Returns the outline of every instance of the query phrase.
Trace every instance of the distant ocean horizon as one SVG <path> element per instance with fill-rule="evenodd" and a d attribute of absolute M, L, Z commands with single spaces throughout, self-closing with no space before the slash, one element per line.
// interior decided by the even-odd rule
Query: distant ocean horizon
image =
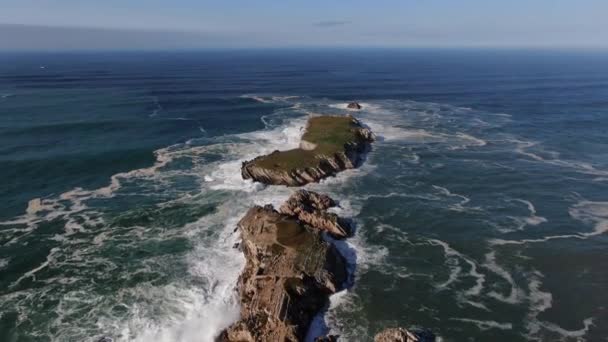
<path fill-rule="evenodd" d="M 261 154 L 297 146 L 303 125 L 311 113 L 356 115 L 379 137 L 363 166 L 305 188 L 327 193 L 340 201 L 339 213 L 357 222 L 356 235 L 347 242 L 355 253 L 349 260 L 355 268 L 355 286 L 333 296 L 323 319 L 331 331 L 346 341 L 370 341 L 379 330 L 389 326 L 422 327 L 432 330 L 444 341 L 600 341 L 608 335 L 608 138 L 608 51 L 548 49 L 222 49 L 164 52 L 0 52 L 0 341 L 96 341 L 104 335 L 119 341 L 208 341 L 239 316 L 235 285 L 245 259 L 234 247 L 236 223 L 252 204 L 281 204 L 294 189 L 263 185 L 240 179 L 241 162 Z M 355 100 L 363 104 L 361 112 L 346 111 L 346 103 Z"/>

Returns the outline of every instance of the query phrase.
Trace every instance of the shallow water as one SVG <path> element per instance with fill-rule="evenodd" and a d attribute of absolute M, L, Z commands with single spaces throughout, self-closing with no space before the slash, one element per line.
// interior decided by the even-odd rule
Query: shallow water
<path fill-rule="evenodd" d="M 245 260 L 233 247 L 235 224 L 251 204 L 280 204 L 293 190 L 282 187 L 266 187 L 240 179 L 240 163 L 262 153 L 296 146 L 308 113 L 345 113 L 347 100 L 361 99 L 365 109 L 356 113 L 379 137 L 363 166 L 307 188 L 330 194 L 340 201 L 339 213 L 355 219 L 357 234 L 341 247 L 354 270 L 355 286 L 332 297 L 332 306 L 323 318 L 328 326 L 347 341 L 367 341 L 381 328 L 394 325 L 429 327 L 445 341 L 598 341 L 608 335 L 607 255 L 608 205 L 608 152 L 607 127 L 608 61 L 606 54 L 590 52 L 458 51 L 409 50 L 395 51 L 214 51 L 193 53 L 33 54 L 0 56 L 0 196 L 0 338 L 9 341 L 91 341 L 107 334 L 118 341 L 207 341 L 239 315 L 234 285 Z"/>

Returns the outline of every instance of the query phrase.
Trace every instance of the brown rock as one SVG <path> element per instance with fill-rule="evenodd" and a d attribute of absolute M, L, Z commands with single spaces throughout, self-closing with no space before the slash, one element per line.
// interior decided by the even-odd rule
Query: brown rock
<path fill-rule="evenodd" d="M 403 328 L 388 328 L 377 334 L 374 339 L 374 342 L 419 342 L 418 337 L 414 334 Z"/>
<path fill-rule="evenodd" d="M 331 235 L 337 238 L 346 238 L 350 233 L 350 228 L 348 223 L 336 214 L 327 212 L 327 208 L 336 207 L 336 203 L 328 196 L 305 190 L 299 190 L 292 195 L 278 210 L 282 213 L 294 217 L 312 227 L 327 232 Z"/>
<path fill-rule="evenodd" d="M 239 279 L 238 288 L 241 299 L 241 319 L 221 333 L 217 341 L 303 341 L 313 318 L 328 302 L 328 297 L 340 289 L 346 278 L 346 268 L 345 261 L 334 246 L 323 240 L 319 231 L 308 226 L 290 216 L 275 211 L 271 205 L 263 207 L 256 206 L 249 210 L 238 225 L 242 238 L 241 246 L 246 258 L 246 266 Z M 326 199 L 319 196 L 318 206 L 325 205 Z"/>
<path fill-rule="evenodd" d="M 377 342 L 435 342 L 436 336 L 430 331 L 426 329 L 421 329 L 414 331 L 409 331 L 403 328 L 389 328 L 382 331 L 375 336 L 374 341 Z"/>

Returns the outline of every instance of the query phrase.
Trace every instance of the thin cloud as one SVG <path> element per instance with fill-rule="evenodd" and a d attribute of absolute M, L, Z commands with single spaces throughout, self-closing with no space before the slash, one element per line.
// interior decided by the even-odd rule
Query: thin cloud
<path fill-rule="evenodd" d="M 338 20 L 335 20 L 331 21 L 321 21 L 314 24 L 315 26 L 319 27 L 323 27 L 325 28 L 342 26 L 347 25 L 351 23 L 350 21 Z"/>

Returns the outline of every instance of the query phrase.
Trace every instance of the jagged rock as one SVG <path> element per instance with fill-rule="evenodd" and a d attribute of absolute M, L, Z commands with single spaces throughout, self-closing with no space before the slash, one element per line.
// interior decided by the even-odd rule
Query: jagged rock
<path fill-rule="evenodd" d="M 357 102 L 352 102 L 347 105 L 348 110 L 349 109 L 358 109 L 356 110 L 362 109 L 362 106 Z"/>
<path fill-rule="evenodd" d="M 325 336 L 317 337 L 315 340 L 315 342 L 337 342 L 339 337 L 338 335 L 327 335 Z"/>
<path fill-rule="evenodd" d="M 324 231 L 337 238 L 346 238 L 350 233 L 350 228 L 348 223 L 336 214 L 327 212 L 327 209 L 336 206 L 336 203 L 328 196 L 305 190 L 299 190 L 292 195 L 279 209 L 281 213 L 292 216 L 314 228 Z"/>
<path fill-rule="evenodd" d="M 370 144 L 375 138 L 372 132 L 352 116 L 317 116 L 309 119 L 306 130 L 302 137 L 300 148 L 286 151 L 275 151 L 267 155 L 260 156 L 252 160 L 243 162 L 241 172 L 243 179 L 250 179 L 267 184 L 294 186 L 300 186 L 326 178 L 346 169 L 355 168 L 361 161 L 365 152 L 369 149 Z"/>
<path fill-rule="evenodd" d="M 417 331 L 409 331 L 403 328 L 388 328 L 375 335 L 374 342 L 435 342 L 435 335 L 430 332 L 425 330 Z"/>
<path fill-rule="evenodd" d="M 238 288 L 241 300 L 241 319 L 219 334 L 218 341 L 242 342 L 265 341 L 303 341 L 313 317 L 328 303 L 328 297 L 340 289 L 347 276 L 346 265 L 343 258 L 334 246 L 323 239 L 319 231 L 310 227 L 288 215 L 280 213 L 268 204 L 266 207 L 255 206 L 248 211 L 238 224 L 242 239 L 241 247 L 246 258 L 246 265 L 239 279 Z M 325 198 L 318 202 L 323 205 Z"/>

